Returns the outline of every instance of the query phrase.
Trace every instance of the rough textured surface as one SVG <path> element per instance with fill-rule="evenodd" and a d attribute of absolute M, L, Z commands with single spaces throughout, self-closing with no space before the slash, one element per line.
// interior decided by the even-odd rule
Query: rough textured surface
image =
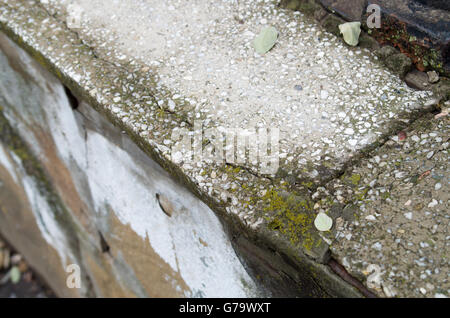
<path fill-rule="evenodd" d="M 431 89 L 428 76 L 425 72 L 421 72 L 417 70 L 413 70 L 406 75 L 405 80 L 405 81 L 410 87 L 421 90 L 431 90 Z"/>
<path fill-rule="evenodd" d="M 340 195 L 331 192 L 321 205 L 317 192 L 345 172 L 355 163 L 424 113 L 435 108 L 438 102 L 428 103 L 431 93 L 414 91 L 388 70 L 368 51 L 360 48 L 351 49 L 298 12 L 280 9 L 274 1 L 203 1 L 138 2 L 80 1 L 80 25 L 68 27 L 67 18 L 72 12 L 65 1 L 10 1 L 0 6 L 0 24 L 6 33 L 29 52 L 37 61 L 50 70 L 83 101 L 81 114 L 88 117 L 92 106 L 128 134 L 134 142 L 179 181 L 205 202 L 215 212 L 234 239 L 232 243 L 243 263 L 252 265 L 247 269 L 255 278 L 260 273 L 269 273 L 269 278 L 261 283 L 273 291 L 278 284 L 284 289 L 280 294 L 320 296 L 358 296 L 362 295 L 326 267 L 332 250 L 338 258 L 343 254 L 333 242 L 332 232 L 319 233 L 312 224 L 317 213 L 339 214 Z M 194 131 L 199 120 L 204 129 L 219 126 L 227 128 L 278 128 L 280 133 L 278 170 L 268 174 L 261 173 L 259 163 L 207 160 L 193 161 L 187 153 L 172 153 L 174 131 Z M 110 245 L 113 258 L 92 259 L 93 254 L 82 242 L 78 250 L 92 276 L 103 277 L 92 283 L 97 293 L 120 292 L 127 295 L 151 294 L 151 289 L 136 284 L 150 268 L 139 268 L 146 261 L 119 253 L 122 248 L 113 235 L 101 234 Z M 106 202 L 114 203 L 107 207 L 97 201 L 98 190 L 92 198 L 94 212 L 101 208 L 109 226 L 105 232 L 103 223 L 94 223 L 106 234 L 118 226 L 129 242 L 137 235 L 145 238 L 147 227 L 155 226 L 140 210 L 136 213 L 127 208 L 125 201 L 109 195 Z M 253 52 L 251 42 L 262 27 L 269 24 L 276 27 L 280 35 L 274 48 L 262 57 Z M 58 137 L 60 142 L 79 148 L 63 156 L 70 167 L 85 162 L 83 142 L 69 142 L 78 135 L 69 133 Z M 96 235 L 94 247 L 101 250 L 101 237 L 89 225 L 76 201 L 64 196 L 67 189 L 58 193 L 77 219 Z M 130 181 L 127 175 L 117 184 L 94 171 L 92 189 L 107 187 L 101 194 L 115 193 Z M 130 276 L 117 288 L 110 288 L 108 278 L 115 269 L 129 274 L 123 260 L 129 258 L 137 281 Z M 94 134 L 87 142 L 88 150 L 99 149 L 113 154 L 106 141 Z M 108 161 L 97 159 L 97 168 L 110 169 L 109 175 L 122 175 Z M 379 296 L 393 296 L 362 278 L 362 288 L 370 288 Z M 136 202 L 150 202 L 145 191 L 136 191 Z M 199 295 L 185 291 L 173 265 L 173 277 L 185 295 Z M 68 189 L 85 187 L 86 182 L 73 185 L 67 180 L 60 180 Z M 243 282 L 232 286 L 247 295 Z M 220 255 L 226 255 L 228 240 L 224 239 Z M 392 288 L 401 289 L 409 287 L 397 280 Z M 178 263 L 170 256 L 161 258 L 170 265 Z M 127 167 L 126 150 L 118 159 Z M 12 122 L 21 122 L 17 113 L 7 119 Z M 188 281 L 184 278 L 187 287 L 196 286 L 197 281 Z M 60 114 L 45 119 L 59 122 Z M 239 274 L 247 272 L 235 261 Z M 64 178 L 64 174 L 54 174 L 53 179 Z M 160 206 L 151 194 L 155 209 Z M 95 131 L 107 132 L 105 125 Z M 112 133 L 106 140 L 117 140 Z M 386 245 L 386 254 L 393 251 Z M 150 248 L 144 244 L 136 249 Z M 346 267 L 357 276 L 358 272 Z M 129 140 L 130 147 L 137 147 Z M 149 235 L 149 243 L 155 248 Z"/>
<path fill-rule="evenodd" d="M 402 78 L 404 78 L 409 71 L 410 71 L 412 67 L 412 63 L 410 59 L 405 55 L 401 53 L 397 53 L 388 57 L 385 62 L 386 66 L 390 69 L 395 72 Z"/>
<path fill-rule="evenodd" d="M 272 1 L 250 2 L 219 1 L 186 3 L 179 1 L 148 3 L 140 2 L 80 1 L 83 12 L 81 26 L 76 32 L 93 47 L 100 56 L 121 59 L 136 59 L 154 68 L 156 84 L 168 89 L 172 95 L 156 97 L 156 102 L 173 112 L 185 114 L 189 121 L 203 120 L 204 128 L 218 126 L 226 128 L 280 128 L 280 154 L 283 166 L 291 165 L 290 173 L 295 174 L 298 180 L 309 178 L 310 170 L 307 165 L 340 167 L 359 150 L 369 145 L 388 130 L 394 115 L 420 108 L 420 101 L 426 94 L 413 92 L 378 65 L 373 63 L 365 51 L 347 49 L 340 41 L 288 11 L 279 14 Z M 263 56 L 255 54 L 251 42 L 265 25 L 273 25 L 281 32 L 275 49 Z M 118 101 L 117 117 L 127 117 L 139 114 L 140 104 L 125 112 L 121 106 L 125 101 Z M 402 75 L 407 68 L 401 56 L 391 63 Z M 249 161 L 243 165 L 258 174 L 260 168 Z M 190 98 L 190 107 L 177 101 L 182 95 Z M 377 114 L 369 123 L 364 114 L 372 115 L 376 110 Z M 151 41 L 146 41 L 149 35 L 147 30 L 152 30 Z M 165 145 L 170 146 L 173 140 L 167 139 Z M 169 24 L 177 33 L 168 31 Z M 295 89 L 298 84 L 302 90 Z"/>
<path fill-rule="evenodd" d="M 341 42 L 302 19 L 301 15 L 287 11 L 279 12 L 271 1 L 258 3 L 240 2 L 238 8 L 234 2 L 197 3 L 187 6 L 179 2 L 163 3 L 159 2 L 151 7 L 144 3 L 120 3 L 121 10 L 117 11 L 107 2 L 81 2 L 82 16 L 80 28 L 75 30 L 95 51 L 96 55 L 113 63 L 127 62 L 148 64 L 140 67 L 149 72 L 156 88 L 149 101 L 129 80 L 121 91 L 105 88 L 105 96 L 97 89 L 98 98 L 105 98 L 105 106 L 130 129 L 137 132 L 148 142 L 156 144 L 165 159 L 173 159 L 171 151 L 172 137 L 171 125 L 179 125 L 171 119 L 164 119 L 163 127 L 155 126 L 155 113 L 162 109 L 174 114 L 192 125 L 196 119 L 202 121 L 203 129 L 211 127 L 264 127 L 280 129 L 279 155 L 281 168 L 276 173 L 290 177 L 290 184 L 303 185 L 304 191 L 335 175 L 362 149 L 372 146 L 391 131 L 402 117 L 409 118 L 418 110 L 424 109 L 422 100 L 428 94 L 413 91 L 370 59 L 366 52 L 346 48 Z M 180 156 L 184 160 L 173 160 L 204 192 L 213 194 L 222 201 L 232 201 L 225 206 L 229 212 L 236 213 L 250 225 L 261 224 L 271 213 L 254 213 L 251 208 L 242 210 L 243 203 L 252 201 L 252 196 L 266 197 L 269 208 L 261 207 L 258 212 L 275 208 L 269 201 L 277 198 L 271 189 L 266 196 L 260 189 L 266 189 L 268 180 L 246 174 L 246 169 L 257 175 L 260 167 L 250 162 L 240 164 L 251 191 L 229 192 L 241 188 L 232 174 L 240 173 L 240 167 L 220 171 L 223 164 L 189 161 L 189 151 Z M 250 44 L 256 31 L 269 22 L 280 30 L 281 35 L 275 48 L 264 56 L 255 55 Z M 318 242 L 306 244 L 314 249 L 306 252 L 323 262 L 326 247 Z M 179 32 L 169 34 L 163 21 L 169 21 Z M 114 13 L 122 21 L 120 29 L 114 20 L 103 18 Z M 80 86 L 90 86 L 91 78 L 79 77 Z M 154 29 L 152 41 L 143 41 L 149 29 Z M 54 12 L 62 12 L 62 20 L 66 19 L 63 2 L 52 2 L 63 6 Z M 181 14 L 184 10 L 195 10 L 197 15 Z M 211 17 L 204 12 L 217 12 L 218 17 Z M 151 12 L 154 19 L 148 19 L 144 12 Z M 65 59 L 55 63 L 62 69 Z M 304 219 L 305 224 L 311 224 L 311 216 Z M 148 43 L 163 44 L 150 48 Z M 302 86 L 301 92 L 295 89 L 296 84 Z M 48 10 L 55 8 L 48 3 Z M 333 80 L 338 75 L 340 82 Z"/>
<path fill-rule="evenodd" d="M 331 250 L 349 272 L 362 280 L 367 280 L 369 286 L 388 296 L 411 297 L 449 296 L 450 289 L 449 274 L 449 202 L 449 122 L 448 117 L 437 119 L 430 116 L 418 121 L 407 130 L 392 138 L 369 159 L 364 160 L 358 165 L 349 170 L 341 178 L 330 183 L 317 193 L 319 199 L 328 191 L 335 196 L 339 203 L 330 209 L 335 211 L 335 239 L 331 246 Z M 318 203 L 326 206 L 326 199 Z"/>

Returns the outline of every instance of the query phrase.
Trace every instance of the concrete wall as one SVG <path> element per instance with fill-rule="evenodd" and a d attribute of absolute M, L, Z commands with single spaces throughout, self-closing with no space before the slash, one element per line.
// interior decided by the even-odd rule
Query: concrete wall
<path fill-rule="evenodd" d="M 222 225 L 214 213 L 201 201 L 173 180 L 168 173 L 146 155 L 124 134 L 83 101 L 79 101 L 54 77 L 4 35 L 0 35 L 0 233 L 20 251 L 60 296 L 129 296 L 172 297 L 176 296 L 199 297 L 245 297 L 262 295 L 238 258 Z M 80 265 L 82 277 L 81 289 L 69 289 L 66 284 L 66 267 L 70 264 Z"/>

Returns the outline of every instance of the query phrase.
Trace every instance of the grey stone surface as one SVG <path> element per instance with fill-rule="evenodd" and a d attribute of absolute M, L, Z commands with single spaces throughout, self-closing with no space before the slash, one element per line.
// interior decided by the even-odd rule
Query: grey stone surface
<path fill-rule="evenodd" d="M 351 1 L 345 0 L 320 0 L 321 3 L 327 8 L 332 11 L 332 9 L 349 21 L 360 21 L 362 16 L 366 9 L 366 0 L 355 0 Z"/>
<path fill-rule="evenodd" d="M 405 55 L 401 53 L 396 53 L 396 54 L 389 56 L 385 61 L 386 66 L 391 70 L 396 73 L 402 78 L 404 78 L 408 72 L 412 69 L 413 65 L 411 59 Z"/>
<path fill-rule="evenodd" d="M 302 19 L 301 15 L 287 11 L 277 12 L 272 1 L 257 3 L 238 2 L 196 3 L 188 5 L 178 1 L 157 4 L 125 3 L 111 5 L 109 1 L 80 1 L 83 12 L 80 29 L 73 30 L 102 57 L 112 61 L 131 60 L 139 61 L 154 71 L 156 85 L 166 88 L 171 96 L 155 96 L 155 102 L 162 107 L 183 115 L 192 123 L 197 119 L 207 123 L 209 127 L 217 126 L 241 128 L 271 127 L 280 129 L 280 154 L 283 166 L 291 166 L 289 173 L 299 174 L 299 179 L 307 178 L 312 172 L 302 173 L 307 167 L 328 165 L 339 168 L 360 150 L 376 142 L 378 136 L 388 131 L 395 115 L 421 108 L 427 94 L 414 92 L 371 60 L 366 50 L 347 48 L 336 39 Z M 263 57 L 254 52 L 251 42 L 264 25 L 274 25 L 281 34 L 274 49 Z M 109 107 L 114 108 L 117 117 L 130 118 L 142 134 L 140 115 L 141 104 L 134 105 L 124 110 L 123 106 L 127 101 L 118 96 Z M 410 65 L 400 56 L 396 56 L 390 64 L 402 76 Z M 58 4 L 63 7 L 56 12 L 64 12 L 65 2 L 54 1 L 48 4 L 49 10 Z M 245 167 L 257 173 L 259 167 L 245 162 Z M 362 114 L 373 114 L 370 124 Z M 300 92 L 293 88 L 299 83 L 304 89 Z M 245 24 L 236 21 L 235 15 L 239 15 Z M 168 22 L 178 32 L 170 32 Z M 164 154 L 170 155 L 169 148 Z"/>
<path fill-rule="evenodd" d="M 316 194 L 319 198 L 327 192 L 335 196 L 335 201 L 346 207 L 341 214 L 334 215 L 335 225 L 333 231 L 331 249 L 333 253 L 352 275 L 363 281 L 380 295 L 404 297 L 434 297 L 449 296 L 450 289 L 449 274 L 449 210 L 450 206 L 449 185 L 449 120 L 447 116 L 436 118 L 430 115 L 417 121 L 408 129 L 393 137 L 367 159 L 350 169 L 339 179 L 333 181 Z M 319 200 L 319 205 L 327 210 L 327 200 Z"/>
<path fill-rule="evenodd" d="M 412 71 L 408 73 L 405 77 L 405 81 L 410 87 L 421 90 L 432 90 L 427 73 L 418 71 L 419 70 L 412 70 Z"/>

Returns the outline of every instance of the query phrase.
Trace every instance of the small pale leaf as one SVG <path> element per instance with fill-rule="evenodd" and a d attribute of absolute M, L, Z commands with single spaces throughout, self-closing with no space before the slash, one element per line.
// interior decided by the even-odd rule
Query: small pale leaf
<path fill-rule="evenodd" d="M 340 32 L 343 34 L 344 41 L 351 46 L 355 46 L 358 44 L 361 31 L 361 23 L 359 22 L 350 22 L 339 25 Z"/>
<path fill-rule="evenodd" d="M 324 213 L 320 212 L 316 217 L 314 223 L 315 227 L 320 231 L 329 231 L 331 228 L 333 224 L 333 220 L 327 215 Z"/>
<path fill-rule="evenodd" d="M 270 50 L 275 44 L 277 40 L 278 36 L 278 32 L 274 27 L 270 26 L 263 29 L 258 36 L 254 39 L 253 44 L 255 49 L 257 53 L 262 54 L 264 54 Z"/>
<path fill-rule="evenodd" d="M 17 284 L 20 280 L 21 274 L 19 268 L 16 266 L 15 266 L 11 268 L 10 273 L 10 277 L 11 281 L 13 284 Z"/>

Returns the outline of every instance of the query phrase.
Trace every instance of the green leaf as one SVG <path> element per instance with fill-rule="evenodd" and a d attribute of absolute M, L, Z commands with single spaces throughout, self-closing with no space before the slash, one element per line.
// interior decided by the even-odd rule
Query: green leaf
<path fill-rule="evenodd" d="M 343 34 L 344 40 L 347 44 L 351 46 L 355 46 L 358 44 L 361 31 L 361 23 L 359 22 L 350 22 L 339 25 L 339 29 L 342 34 Z"/>
<path fill-rule="evenodd" d="M 329 216 L 322 212 L 320 212 L 316 217 L 314 223 L 315 227 L 320 231 L 329 231 L 331 228 L 333 224 L 333 221 Z"/>
<path fill-rule="evenodd" d="M 11 281 L 13 284 L 17 284 L 20 281 L 21 273 L 18 267 L 16 266 L 15 266 L 11 268 L 10 273 L 10 277 Z"/>
<path fill-rule="evenodd" d="M 264 54 L 270 50 L 275 44 L 277 40 L 278 36 L 278 32 L 274 27 L 270 26 L 263 29 L 260 33 L 254 40 L 253 44 L 255 49 L 257 53 L 262 54 Z"/>

